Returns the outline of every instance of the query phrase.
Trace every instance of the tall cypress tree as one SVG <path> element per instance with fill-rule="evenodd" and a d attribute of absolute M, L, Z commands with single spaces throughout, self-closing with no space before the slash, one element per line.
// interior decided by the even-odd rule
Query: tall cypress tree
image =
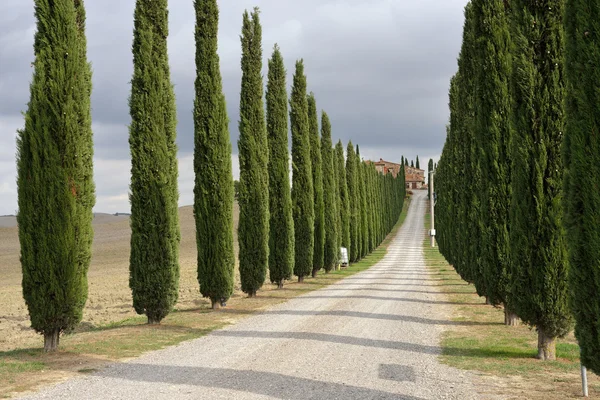
<path fill-rule="evenodd" d="M 360 257 L 363 258 L 368 254 L 368 242 L 369 232 L 367 210 L 366 187 L 366 181 L 364 163 L 360 156 L 359 146 L 357 144 L 356 148 L 357 170 L 358 186 L 359 204 L 358 206 L 360 214 Z"/>
<path fill-rule="evenodd" d="M 430 183 L 431 177 L 431 172 L 434 171 L 434 164 L 433 159 L 430 159 L 428 163 L 428 198 L 431 198 L 431 181 Z"/>
<path fill-rule="evenodd" d="M 196 0 L 194 4 L 196 13 L 196 25 L 195 30 L 197 75 L 195 85 L 196 93 L 194 107 L 195 143 L 194 164 L 195 178 L 194 199 L 194 214 L 196 226 L 196 238 L 198 254 L 198 278 L 201 294 L 210 299 L 213 309 L 218 307 L 219 303 L 228 299 L 233 292 L 234 278 L 233 217 L 233 184 L 231 158 L 231 147 L 225 98 L 222 91 L 222 84 L 219 63 L 217 36 L 218 30 L 219 12 L 216 0 Z"/>
<path fill-rule="evenodd" d="M 566 225 L 568 229 L 568 239 L 570 262 L 569 276 L 572 308 L 576 322 L 575 333 L 581 349 L 581 362 L 597 374 L 600 374 L 600 303 L 598 295 L 600 291 L 600 282 L 597 278 L 600 264 L 600 238 L 597 233 L 600 222 L 600 215 L 597 211 L 600 206 L 600 194 L 596 188 L 600 178 L 600 142 L 596 139 L 600 126 L 600 72 L 597 67 L 600 60 L 600 32 L 594 28 L 600 19 L 600 5 L 597 1 L 583 0 L 568 0 L 566 7 L 565 29 L 566 34 L 567 121 L 564 147 L 566 172 L 565 176 L 566 204 Z"/>
<path fill-rule="evenodd" d="M 479 134 L 478 146 L 482 149 L 483 156 L 480 160 L 483 187 L 481 199 L 482 244 L 480 256 L 486 297 L 491 305 L 505 304 L 505 324 L 516 324 L 516 317 L 507 302 L 509 281 L 508 268 L 510 254 L 508 233 L 510 200 L 510 163 L 509 158 L 510 126 L 510 99 L 509 86 L 511 70 L 510 39 L 508 11 L 503 0 L 473 0 L 472 5 L 476 16 L 479 59 L 481 64 L 475 77 L 477 83 L 476 130 Z"/>
<path fill-rule="evenodd" d="M 416 159 L 416 163 L 415 165 L 417 169 L 421 169 L 420 168 L 419 158 L 417 154 Z"/>
<path fill-rule="evenodd" d="M 321 121 L 322 132 L 321 137 L 321 143 L 323 182 L 323 192 L 325 221 L 324 226 L 325 230 L 324 251 L 324 268 L 327 273 L 335 267 L 338 259 L 337 226 L 337 218 L 338 212 L 336 200 L 336 183 L 334 179 L 334 168 L 333 153 L 331 135 L 331 124 L 327 114 L 323 111 Z"/>
<path fill-rule="evenodd" d="M 87 272 L 91 258 L 92 230 L 92 208 L 95 203 L 95 190 L 93 180 L 93 150 L 90 107 L 91 83 L 91 70 L 87 60 L 87 47 L 85 33 L 85 11 L 82 3 L 69 0 L 58 0 L 52 3 L 35 1 L 35 13 L 37 24 L 34 45 L 34 73 L 30 88 L 30 99 L 25 117 L 25 127 L 18 132 L 17 144 L 18 224 L 21 253 L 23 295 L 28 308 L 32 328 L 44 336 L 44 350 L 48 352 L 57 350 L 61 332 L 69 332 L 81 321 L 83 308 L 87 299 Z"/>
<path fill-rule="evenodd" d="M 179 245 L 180 241 L 178 205 L 176 126 L 176 110 L 174 93 L 170 78 L 167 48 L 168 24 L 167 0 L 136 0 L 133 48 L 134 68 L 130 101 L 131 124 L 129 140 L 132 158 L 131 183 L 131 228 L 130 285 L 133 295 L 133 304 L 137 314 L 146 314 L 149 324 L 159 323 L 172 309 L 178 298 L 179 272 Z"/>
<path fill-rule="evenodd" d="M 336 148 L 332 146 L 331 151 L 332 162 L 333 184 L 333 190 L 334 192 L 333 197 L 334 205 L 336 212 L 334 217 L 335 223 L 335 240 L 336 248 L 335 250 L 336 254 L 335 267 L 337 268 L 339 265 L 339 259 L 341 254 L 340 249 L 342 241 L 342 237 L 343 233 L 342 228 L 341 209 L 342 205 L 341 203 L 340 180 L 340 174 L 337 167 L 337 161 Z"/>
<path fill-rule="evenodd" d="M 513 40 L 515 44 L 514 91 L 514 134 L 512 138 L 512 168 L 513 196 L 510 217 L 510 234 L 511 254 L 515 254 L 510 265 L 511 278 L 510 303 L 520 318 L 529 325 L 535 326 L 538 332 L 538 358 L 546 360 L 555 359 L 555 338 L 564 336 L 571 329 L 572 319 L 568 305 L 567 262 L 566 242 L 563 227 L 562 193 L 563 165 L 560 153 L 564 128 L 564 117 L 563 106 L 565 95 L 563 76 L 563 0 L 553 0 L 542 3 L 518 0 L 513 5 L 514 21 Z"/>
<path fill-rule="evenodd" d="M 340 201 L 339 199 L 340 206 L 339 211 L 341 224 L 340 225 L 341 229 L 340 238 L 340 246 L 344 247 L 348 250 L 348 254 L 350 254 L 351 241 L 350 236 L 350 200 L 348 194 L 348 189 L 345 164 L 344 155 L 343 143 L 339 140 L 335 148 L 335 167 L 338 173 L 338 181 Z"/>
<path fill-rule="evenodd" d="M 357 183 L 356 168 L 356 155 L 351 140 L 347 145 L 346 168 L 346 173 L 348 190 L 350 223 L 350 239 L 349 262 L 356 262 L 360 257 L 359 217 L 360 217 L 358 210 L 359 201 L 359 192 Z"/>
<path fill-rule="evenodd" d="M 311 161 L 307 95 L 306 90 L 306 80 L 303 61 L 299 59 L 296 63 L 290 102 L 290 118 L 292 138 L 292 158 L 293 178 L 292 195 L 295 241 L 295 254 L 294 273 L 298 278 L 299 282 L 303 282 L 305 277 L 311 273 L 313 267 L 314 241 L 314 208 L 313 179 Z"/>
<path fill-rule="evenodd" d="M 374 171 L 372 162 L 367 165 L 366 162 L 364 165 L 366 178 L 367 198 L 367 213 L 369 232 L 369 245 L 368 252 L 371 253 L 376 246 L 375 220 L 375 216 L 376 212 L 374 200 L 373 181 L 373 171 Z"/>
<path fill-rule="evenodd" d="M 266 97 L 267 117 L 267 128 L 269 151 L 269 199 L 270 209 L 269 244 L 269 275 L 272 283 L 277 283 L 278 287 L 282 288 L 285 280 L 291 279 L 294 263 L 294 226 L 293 222 L 291 193 L 289 176 L 288 133 L 288 101 L 286 87 L 286 73 L 283 59 L 279 47 L 275 45 L 272 57 L 269 61 L 268 81 Z"/>
<path fill-rule="evenodd" d="M 312 91 L 308 96 L 308 110 L 309 130 L 311 150 L 311 161 L 313 178 L 314 200 L 315 225 L 314 232 L 314 248 L 312 276 L 316 277 L 318 271 L 323 268 L 324 262 L 325 223 L 324 208 L 323 177 L 323 172 L 321 156 L 321 149 L 316 101 Z"/>
<path fill-rule="evenodd" d="M 240 183 L 239 206 L 240 212 L 238 230 L 240 275 L 242 291 L 252 298 L 265 282 L 269 253 L 269 202 L 268 171 L 268 145 L 263 100 L 262 61 L 262 29 L 259 18 L 259 11 L 256 7 L 251 14 L 244 12 L 241 40 L 242 50 L 242 79 L 240 101 L 239 141 L 238 142 L 240 169 Z"/>
<path fill-rule="evenodd" d="M 413 168 L 415 167 L 414 162 L 414 160 L 411 160 L 410 166 Z"/>

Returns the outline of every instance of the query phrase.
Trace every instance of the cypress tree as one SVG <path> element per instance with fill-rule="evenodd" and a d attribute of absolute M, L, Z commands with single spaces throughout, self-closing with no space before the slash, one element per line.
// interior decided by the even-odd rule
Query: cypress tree
<path fill-rule="evenodd" d="M 419 158 L 417 154 L 416 159 L 416 163 L 415 165 L 417 169 L 421 169 L 420 168 Z"/>
<path fill-rule="evenodd" d="M 82 3 L 69 0 L 58 0 L 53 3 L 35 1 L 35 15 L 37 23 L 34 45 L 34 70 L 24 128 L 18 132 L 17 143 L 18 225 L 21 254 L 23 296 L 28 308 L 32 328 L 44 336 L 44 351 L 57 351 L 61 332 L 70 332 L 81 320 L 83 308 L 87 299 L 87 271 L 90 263 L 93 234 L 92 225 L 92 209 L 95 203 L 95 189 L 93 179 L 93 150 L 90 106 L 91 84 L 91 70 L 87 60 L 87 46 L 85 34 L 85 11 Z"/>
<path fill-rule="evenodd" d="M 137 313 L 146 315 L 150 324 L 159 323 L 172 309 L 178 298 L 179 274 L 179 245 L 180 241 L 178 205 L 176 126 L 176 111 L 174 91 L 170 79 L 167 48 L 168 24 L 167 0 L 136 0 L 133 48 L 134 70 L 130 103 L 131 122 L 129 140 L 132 158 L 131 183 L 131 226 L 130 285 L 133 295 L 133 304 Z"/>
<path fill-rule="evenodd" d="M 292 162 L 293 174 L 292 197 L 295 240 L 295 254 L 294 273 L 298 278 L 298 282 L 303 282 L 305 277 L 311 273 L 313 267 L 314 243 L 314 207 L 313 180 L 311 160 L 307 97 L 306 90 L 306 80 L 303 61 L 299 60 L 296 65 L 290 101 L 290 118 L 292 138 Z"/>
<path fill-rule="evenodd" d="M 481 209 L 482 231 L 481 263 L 486 297 L 491 305 L 505 304 L 505 322 L 509 325 L 516 324 L 516 317 L 507 303 L 508 287 L 509 283 L 508 268 L 510 253 L 508 237 L 510 184 L 509 146 L 510 136 L 510 99 L 509 86 L 511 67 L 509 22 L 504 0 L 474 0 L 472 4 L 476 17 L 479 42 L 478 51 L 481 64 L 475 77 L 478 86 L 476 113 L 476 130 L 479 134 L 479 146 L 482 150 L 483 156 L 480 160 L 483 182 Z"/>
<path fill-rule="evenodd" d="M 269 198 L 268 175 L 268 145 L 263 100 L 262 61 L 262 29 L 259 18 L 259 11 L 256 7 L 251 14 L 244 12 L 241 40 L 242 48 L 242 79 L 240 99 L 240 113 L 239 130 L 240 134 L 238 142 L 240 170 L 240 184 L 239 207 L 240 211 L 238 231 L 239 249 L 239 266 L 242 291 L 252 298 L 265 282 L 269 253 Z"/>
<path fill-rule="evenodd" d="M 309 131 L 311 150 L 311 160 L 313 180 L 314 198 L 314 212 L 315 216 L 313 265 L 312 276 L 316 277 L 318 271 L 323 268 L 324 262 L 325 223 L 324 210 L 323 177 L 323 173 L 321 155 L 321 148 L 319 136 L 319 130 L 317 110 L 314 94 L 312 92 L 307 96 L 308 106 Z"/>
<path fill-rule="evenodd" d="M 338 249 L 336 224 L 338 211 L 335 200 L 336 196 L 336 183 L 334 179 L 334 167 L 331 134 L 331 124 L 327 114 L 323 111 L 321 121 L 322 132 L 321 137 L 321 143 L 323 182 L 323 192 L 324 206 L 325 222 L 324 226 L 325 230 L 324 251 L 324 268 L 327 273 L 335 268 L 338 258 Z"/>
<path fill-rule="evenodd" d="M 600 374 L 600 303 L 598 295 L 600 291 L 600 283 L 597 278 L 600 264 L 600 237 L 598 236 L 600 196 L 597 187 L 600 177 L 600 145 L 596 136 L 600 126 L 599 70 L 597 66 L 600 61 L 600 32 L 594 29 L 600 17 L 600 5 L 596 1 L 584 0 L 567 0 L 565 21 L 566 43 L 567 114 L 564 150 L 566 171 L 565 178 L 566 202 L 566 221 L 570 263 L 569 275 L 572 310 L 576 321 L 575 332 L 581 351 L 581 363 L 596 373 Z"/>
<path fill-rule="evenodd" d="M 410 165 L 413 169 L 415 167 L 414 162 L 414 160 L 411 160 L 411 163 Z"/>
<path fill-rule="evenodd" d="M 375 217 L 376 211 L 374 200 L 373 178 L 374 168 L 371 162 L 368 166 L 365 162 L 364 166 L 366 173 L 367 202 L 367 212 L 369 232 L 369 243 L 368 252 L 371 253 L 377 245 L 376 243 L 375 221 Z"/>
<path fill-rule="evenodd" d="M 194 119 L 195 135 L 194 172 L 195 170 L 194 211 L 198 257 L 198 279 L 200 286 L 200 293 L 211 300 L 212 308 L 217 308 L 220 302 L 226 301 L 233 293 L 234 277 L 233 220 L 233 184 L 231 158 L 231 147 L 225 98 L 222 91 L 222 84 L 219 63 L 217 36 L 218 30 L 219 12 L 216 0 L 196 0 L 194 4 L 196 13 L 196 25 L 195 30 L 197 75 L 195 85 Z"/>
<path fill-rule="evenodd" d="M 340 180 L 339 182 L 340 176 L 337 166 L 336 150 L 334 146 L 331 149 L 332 164 L 333 184 L 333 198 L 335 209 L 335 214 L 334 218 L 335 222 L 335 246 L 336 244 L 335 252 L 336 258 L 334 267 L 335 265 L 336 269 L 339 265 L 339 259 L 341 254 L 340 249 L 342 241 L 342 233 L 341 206 Z"/>
<path fill-rule="evenodd" d="M 344 151 L 342 143 L 340 139 L 336 145 L 335 151 L 336 163 L 335 167 L 338 173 L 338 184 L 339 188 L 340 204 L 339 212 L 341 221 L 340 246 L 344 247 L 348 250 L 348 254 L 350 254 L 351 241 L 350 236 L 350 200 L 348 194 L 348 189 L 345 164 L 344 155 Z"/>
<path fill-rule="evenodd" d="M 360 257 L 359 217 L 360 218 L 358 207 L 359 203 L 358 199 L 360 198 L 357 182 L 356 169 L 356 155 L 351 141 L 347 145 L 346 168 L 346 173 L 348 192 L 349 203 L 350 239 L 349 261 L 353 263 L 357 261 Z"/>
<path fill-rule="evenodd" d="M 510 303 L 523 321 L 538 329 L 538 358 L 545 360 L 555 359 L 555 338 L 565 336 L 571 328 L 572 319 L 567 300 L 568 293 L 566 240 L 563 229 L 562 193 L 563 165 L 560 154 L 564 127 L 563 105 L 565 96 L 563 77 L 563 29 L 562 25 L 564 8 L 563 0 L 553 0 L 542 3 L 520 0 L 513 4 L 514 21 L 513 40 L 515 44 L 514 93 L 514 134 L 512 140 L 512 191 L 513 195 L 510 216 L 510 236 L 511 254 L 519 255 L 512 259 L 510 266 L 511 280 Z"/>
<path fill-rule="evenodd" d="M 433 159 L 430 159 L 428 163 L 428 197 L 430 200 L 431 196 L 431 181 L 430 183 L 431 177 L 431 172 L 434 171 L 434 164 Z"/>
<path fill-rule="evenodd" d="M 283 59 L 279 47 L 275 45 L 272 57 L 269 61 L 268 83 L 266 96 L 267 118 L 267 128 L 269 151 L 269 202 L 270 206 L 269 247 L 269 275 L 272 283 L 277 283 L 278 287 L 282 288 L 285 280 L 291 279 L 294 263 L 294 229 L 289 174 L 288 135 L 288 101 L 286 87 L 286 73 Z"/>
<path fill-rule="evenodd" d="M 360 238 L 361 246 L 360 257 L 363 258 L 368 254 L 369 243 L 369 231 L 367 209 L 366 186 L 366 181 L 364 163 L 361 159 L 360 154 L 359 145 L 356 146 L 357 166 L 357 171 L 359 194 L 359 201 L 360 223 Z"/>

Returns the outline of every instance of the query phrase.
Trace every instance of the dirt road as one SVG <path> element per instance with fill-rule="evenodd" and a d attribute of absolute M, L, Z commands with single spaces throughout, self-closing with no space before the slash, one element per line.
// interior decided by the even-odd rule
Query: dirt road
<path fill-rule="evenodd" d="M 204 337 L 166 350 L 154 352 L 128 363 L 117 364 L 88 377 L 69 381 L 35 395 L 31 399 L 289 399 L 297 400 L 318 399 L 478 399 L 471 381 L 471 374 L 441 365 L 437 360 L 439 335 L 446 326 L 453 324 L 448 307 L 425 268 L 421 248 L 423 240 L 423 216 L 426 204 L 426 192 L 416 192 L 406 220 L 384 260 L 369 270 L 346 279 L 327 288 L 304 295 Z"/>

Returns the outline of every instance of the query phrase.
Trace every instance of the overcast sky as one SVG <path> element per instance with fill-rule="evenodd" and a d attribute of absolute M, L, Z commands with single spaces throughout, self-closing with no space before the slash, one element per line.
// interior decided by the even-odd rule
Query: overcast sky
<path fill-rule="evenodd" d="M 332 121 L 334 140 L 351 141 L 360 145 L 362 158 L 383 159 L 399 162 L 402 154 L 412 160 L 417 154 L 424 166 L 429 158 L 438 158 L 445 140 L 445 126 L 448 119 L 447 94 L 450 78 L 457 69 L 456 60 L 460 48 L 465 0 L 220 0 L 219 50 L 224 90 L 227 101 L 233 150 L 234 177 L 239 177 L 237 155 L 239 91 L 241 78 L 239 37 L 243 10 L 260 6 L 263 34 L 264 73 L 274 44 L 278 43 L 285 59 L 290 85 L 295 59 L 304 58 L 309 91 L 315 92 L 318 108 L 327 111 Z M 98 212 L 129 211 L 128 194 L 130 162 L 128 139 L 129 110 L 127 105 L 132 71 L 131 43 L 135 0 L 86 0 L 88 56 L 93 68 L 93 86 L 92 103 L 95 156 L 94 162 Z M 15 133 L 23 124 L 21 112 L 26 110 L 32 69 L 35 23 L 32 0 L 0 0 L 0 215 L 14 213 L 17 208 L 15 160 Z M 192 0 L 171 0 L 169 4 L 170 19 L 169 53 L 172 78 L 177 96 L 180 173 L 180 205 L 193 204 L 193 133 L 192 110 L 195 73 L 193 33 L 195 18 Z"/>

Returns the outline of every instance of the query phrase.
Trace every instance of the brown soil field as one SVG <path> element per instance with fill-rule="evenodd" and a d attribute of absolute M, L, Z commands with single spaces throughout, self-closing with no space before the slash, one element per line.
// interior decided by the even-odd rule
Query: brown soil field
<path fill-rule="evenodd" d="M 89 294 L 82 321 L 77 330 L 82 331 L 126 319 L 137 315 L 132 307 L 131 292 L 128 285 L 129 271 L 130 232 L 128 217 L 116 217 L 106 214 L 97 214 L 94 223 L 94 239 L 91 264 L 88 275 L 89 283 Z M 0 228 L 0 303 L 2 307 L 0 314 L 0 351 L 7 351 L 20 348 L 40 347 L 42 338 L 31 329 L 27 308 L 22 296 L 21 283 L 22 274 L 19 258 L 20 250 L 17 227 L 7 222 L 10 217 L 4 217 L 5 222 Z M 197 258 L 193 212 L 192 206 L 180 207 L 181 243 L 180 259 L 181 273 L 179 301 L 175 309 L 184 310 L 210 303 L 200 295 L 196 272 Z M 241 297 L 238 269 L 236 265 L 236 280 L 234 297 Z M 239 211 L 237 204 L 234 205 L 234 223 L 236 227 Z M 237 229 L 234 229 L 235 248 L 237 253 Z"/>

